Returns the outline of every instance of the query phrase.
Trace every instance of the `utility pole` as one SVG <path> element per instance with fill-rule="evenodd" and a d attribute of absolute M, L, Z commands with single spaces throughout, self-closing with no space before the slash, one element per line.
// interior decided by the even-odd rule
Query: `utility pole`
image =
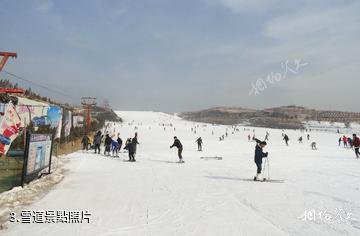
<path fill-rule="evenodd" d="M 81 100 L 82 100 L 81 104 L 82 104 L 86 113 L 86 115 L 85 122 L 86 120 L 85 133 L 87 134 L 89 133 L 91 125 L 91 108 L 96 105 L 96 98 L 92 97 L 82 97 Z"/>

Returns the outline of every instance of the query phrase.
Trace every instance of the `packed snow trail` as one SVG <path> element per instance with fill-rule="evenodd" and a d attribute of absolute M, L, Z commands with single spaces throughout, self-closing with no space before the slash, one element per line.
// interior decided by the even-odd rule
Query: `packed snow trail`
<path fill-rule="evenodd" d="M 3 236 L 32 235 L 97 235 L 165 235 L 296 235 L 360 235 L 360 174 L 359 170 L 360 160 L 355 160 L 353 151 L 337 147 L 338 135 L 329 133 L 318 133 L 310 132 L 311 140 L 298 145 L 296 138 L 307 135 L 298 131 L 286 131 L 290 138 L 290 147 L 285 146 L 281 136 L 281 130 L 256 128 L 256 136 L 262 140 L 267 130 L 271 133 L 268 148 L 271 173 L 271 178 L 280 182 L 258 182 L 248 181 L 255 175 L 256 167 L 253 161 L 255 142 L 247 142 L 247 135 L 253 133 L 239 126 L 240 131 L 233 134 L 230 127 L 199 124 L 182 120 L 174 116 L 157 112 L 119 112 L 125 123 L 112 125 L 106 130 L 111 133 L 121 133 L 122 141 L 138 132 L 140 145 L 138 147 L 135 163 L 127 162 L 127 153 L 121 153 L 119 159 L 82 151 L 68 155 L 64 180 L 50 190 L 48 194 L 40 200 L 21 209 L 38 210 L 89 210 L 92 214 L 90 223 L 74 224 L 59 223 L 55 224 L 33 224 L 7 223 L 8 229 L 0 232 Z M 305 211 L 313 210 L 317 212 L 326 211 L 336 215 L 336 209 L 343 209 L 352 213 L 353 220 L 341 222 L 331 221 L 305 221 L 300 218 Z M 169 148 L 175 135 L 179 138 L 184 146 L 183 156 L 186 164 L 178 164 L 176 150 Z M 198 152 L 195 140 L 201 136 L 204 142 L 203 152 Z M 310 150 L 310 141 L 316 141 L 319 148 L 317 151 Z M 227 127 L 230 136 L 220 143 L 218 138 L 226 132 Z M 195 125 L 199 125 L 196 135 L 190 131 Z M 224 158 L 221 160 L 200 158 L 216 156 Z"/>

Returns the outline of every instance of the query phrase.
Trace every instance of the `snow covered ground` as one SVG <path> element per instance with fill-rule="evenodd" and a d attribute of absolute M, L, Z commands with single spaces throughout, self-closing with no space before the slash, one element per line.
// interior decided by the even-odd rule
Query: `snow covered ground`
<path fill-rule="evenodd" d="M 66 157 L 65 174 L 63 181 L 56 185 L 41 199 L 20 209 L 35 210 L 89 210 L 92 214 L 90 223 L 74 224 L 59 223 L 37 224 L 6 223 L 7 229 L 0 232 L 3 236 L 32 235 L 97 235 L 165 235 L 292 235 L 360 235 L 360 159 L 356 159 L 353 151 L 338 147 L 338 134 L 312 131 L 310 141 L 305 140 L 306 133 L 298 131 L 286 131 L 291 140 L 288 147 L 283 143 L 280 130 L 256 128 L 255 132 L 257 137 L 263 139 L 266 131 L 270 131 L 270 141 L 266 149 L 269 153 L 270 175 L 274 182 L 251 182 L 257 168 L 253 162 L 255 142 L 247 142 L 247 135 L 253 133 L 252 129 L 244 131 L 243 127 L 233 134 L 230 127 L 195 124 L 164 113 L 154 112 L 117 112 L 126 122 L 111 126 L 108 130 L 112 133 L 120 132 L 123 140 L 134 135 L 136 125 L 140 144 L 136 163 L 126 162 L 126 153 L 121 153 L 120 158 L 113 158 L 82 152 L 74 153 Z M 185 164 L 178 164 L 175 149 L 169 150 L 175 134 L 183 143 Z M 200 136 L 204 139 L 204 152 L 198 152 L 195 140 Z M 310 149 L 311 141 L 316 141 L 319 149 L 315 151 Z M 226 133 L 228 127 L 229 137 L 220 142 L 218 137 Z M 304 144 L 298 144 L 296 140 L 301 134 L 304 138 Z M 195 125 L 199 125 L 196 135 L 190 131 Z M 220 156 L 222 160 L 200 158 Z M 166 131 L 158 124 L 166 124 Z"/>

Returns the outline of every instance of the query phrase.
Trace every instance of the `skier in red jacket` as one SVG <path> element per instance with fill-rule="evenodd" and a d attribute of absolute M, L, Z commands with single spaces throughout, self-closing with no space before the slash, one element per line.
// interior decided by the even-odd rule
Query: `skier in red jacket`
<path fill-rule="evenodd" d="M 360 152 L 359 154 L 360 141 L 359 136 L 358 138 L 356 134 L 353 134 L 353 145 L 355 150 L 356 158 L 359 158 Z"/>

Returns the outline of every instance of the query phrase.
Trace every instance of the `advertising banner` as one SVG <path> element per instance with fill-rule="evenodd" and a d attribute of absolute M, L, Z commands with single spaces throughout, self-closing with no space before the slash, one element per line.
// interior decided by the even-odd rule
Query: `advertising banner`
<path fill-rule="evenodd" d="M 10 102 L 11 103 L 5 104 L 4 113 L 0 118 L 0 153 L 1 155 L 5 155 L 9 149 L 11 144 L 19 134 L 19 129 L 21 125 L 21 120 L 18 114 L 15 109 L 14 105 Z"/>
<path fill-rule="evenodd" d="M 73 127 L 75 128 L 79 128 L 83 127 L 84 121 L 84 120 L 83 116 L 82 116 L 76 115 L 78 116 L 73 116 Z"/>
<path fill-rule="evenodd" d="M 21 127 L 25 127 L 31 123 L 32 122 L 36 128 L 37 127 L 42 126 L 47 124 L 47 113 L 49 108 L 49 104 L 44 102 L 40 102 L 29 99 L 22 97 L 17 97 L 18 99 L 18 105 L 16 106 L 16 110 L 19 115 L 21 119 Z"/>
<path fill-rule="evenodd" d="M 71 129 L 72 125 L 72 112 L 70 111 L 64 111 L 64 123 L 63 121 L 64 133 L 65 137 L 69 136 L 70 134 Z"/>
<path fill-rule="evenodd" d="M 56 128 L 56 133 L 54 138 L 60 138 L 61 134 L 62 124 L 62 108 L 61 108 L 57 106 L 50 106 L 50 107 L 47 112 L 47 116 L 48 124 L 49 124 L 51 128 Z"/>

